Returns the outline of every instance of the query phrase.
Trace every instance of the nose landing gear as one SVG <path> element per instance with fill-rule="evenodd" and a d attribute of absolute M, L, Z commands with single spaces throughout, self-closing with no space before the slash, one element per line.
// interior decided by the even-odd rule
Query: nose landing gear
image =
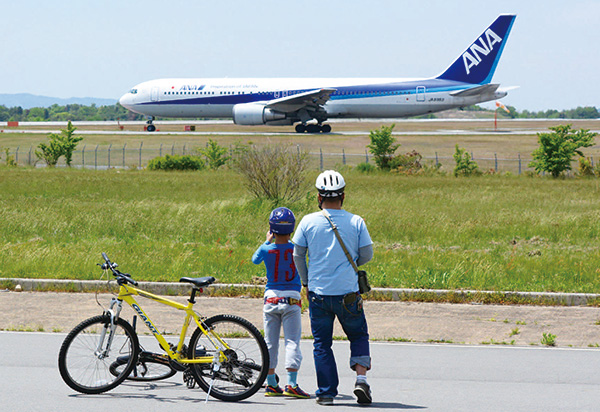
<path fill-rule="evenodd" d="M 149 117 L 146 123 L 146 131 L 150 132 L 154 132 L 156 129 L 155 125 L 153 123 L 154 117 Z"/>

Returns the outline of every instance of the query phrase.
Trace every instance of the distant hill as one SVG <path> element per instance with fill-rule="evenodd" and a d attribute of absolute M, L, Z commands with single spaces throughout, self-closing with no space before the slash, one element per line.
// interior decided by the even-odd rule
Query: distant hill
<path fill-rule="evenodd" d="M 20 107 L 24 109 L 29 109 L 35 107 L 49 107 L 55 104 L 63 106 L 69 104 L 77 104 L 89 106 L 93 104 L 97 106 L 105 106 L 117 104 L 118 99 L 110 99 L 87 97 L 80 98 L 76 97 L 68 98 L 60 98 L 34 95 L 26 93 L 21 93 L 19 94 L 0 94 L 0 104 L 8 108 L 13 107 Z"/>

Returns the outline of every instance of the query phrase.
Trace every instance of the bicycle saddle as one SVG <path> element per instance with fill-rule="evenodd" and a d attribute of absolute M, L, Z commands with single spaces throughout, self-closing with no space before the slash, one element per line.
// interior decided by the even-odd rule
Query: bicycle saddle
<path fill-rule="evenodd" d="M 196 278 L 184 277 L 180 278 L 179 282 L 185 282 L 193 284 L 195 287 L 200 288 L 207 286 L 215 282 L 217 280 L 213 277 L 212 276 L 208 277 L 204 277 Z"/>

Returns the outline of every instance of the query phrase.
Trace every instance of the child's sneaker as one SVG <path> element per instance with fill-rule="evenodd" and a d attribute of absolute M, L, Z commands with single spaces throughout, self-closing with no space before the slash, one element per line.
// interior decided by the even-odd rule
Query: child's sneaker
<path fill-rule="evenodd" d="M 284 393 L 282 389 L 278 386 L 275 387 L 271 386 L 266 386 L 265 392 L 265 396 L 280 396 L 284 395 Z"/>
<path fill-rule="evenodd" d="M 289 396 L 303 399 L 307 399 L 311 397 L 309 394 L 305 392 L 297 385 L 294 388 L 290 385 L 286 385 L 285 390 L 282 395 Z"/>

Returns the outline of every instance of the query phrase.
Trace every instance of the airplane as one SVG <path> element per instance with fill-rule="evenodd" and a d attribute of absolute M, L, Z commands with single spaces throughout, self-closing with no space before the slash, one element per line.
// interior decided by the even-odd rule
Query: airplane
<path fill-rule="evenodd" d="M 425 78 L 364 78 L 252 78 L 160 79 L 140 83 L 120 98 L 119 103 L 125 108 L 148 117 L 146 131 L 156 131 L 155 125 L 151 122 L 157 117 L 200 118 L 232 118 L 234 123 L 240 125 L 294 125 L 297 133 L 331 133 L 331 126 L 323 123 L 328 119 L 341 118 L 397 118 L 422 115 L 499 99 L 507 96 L 507 90 L 500 89 L 498 84 L 491 81 L 516 16 L 512 14 L 502 14 L 443 72 L 435 77 Z"/>

